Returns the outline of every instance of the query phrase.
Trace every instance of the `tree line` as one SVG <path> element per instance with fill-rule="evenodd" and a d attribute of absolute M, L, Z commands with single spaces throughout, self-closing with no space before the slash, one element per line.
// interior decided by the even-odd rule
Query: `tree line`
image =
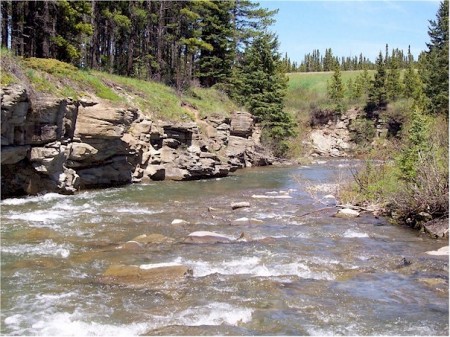
<path fill-rule="evenodd" d="M 368 58 L 361 53 L 357 56 L 338 57 L 333 55 L 332 48 L 327 48 L 323 56 L 318 49 L 313 50 L 313 52 L 305 55 L 303 60 L 298 64 L 296 61 L 292 62 L 287 53 L 283 59 L 283 63 L 287 72 L 324 72 L 333 71 L 337 65 L 342 71 L 361 70 L 367 69 L 370 70 L 374 70 L 377 65 Z M 396 48 L 391 50 L 391 56 L 388 52 L 389 48 L 387 43 L 385 56 L 386 60 L 398 63 L 400 68 L 403 69 L 407 68 L 411 60 L 410 46 L 408 50 L 407 54 L 403 50 Z"/>
<path fill-rule="evenodd" d="M 21 57 L 54 58 L 74 65 L 80 68 L 98 70 L 141 79 L 159 81 L 180 90 L 186 90 L 193 85 L 208 87 L 216 86 L 229 94 L 263 122 L 268 138 L 275 139 L 293 133 L 293 123 L 284 111 L 283 99 L 286 88 L 286 78 L 284 74 L 276 36 L 269 31 L 277 11 L 271 11 L 250 0 L 236 0 L 218 1 L 208 0 L 174 1 L 139 0 L 129 1 L 102 1 L 98 0 L 82 1 L 55 0 L 33 1 L 14 1 L 2 0 L 1 5 L 1 22 L 2 26 L 1 45 Z"/>
<path fill-rule="evenodd" d="M 152 79 L 179 87 L 197 78 L 203 85 L 210 86 L 229 76 L 233 64 L 241 50 L 256 36 L 269 27 L 273 20 L 274 11 L 268 11 L 249 1 L 152 1 L 148 0 L 136 1 L 88 1 L 46 0 L 44 1 L 2 1 L 1 7 L 2 19 L 2 46 L 12 49 L 16 55 L 27 57 L 53 58 L 73 64 L 77 66 L 145 79 Z"/>

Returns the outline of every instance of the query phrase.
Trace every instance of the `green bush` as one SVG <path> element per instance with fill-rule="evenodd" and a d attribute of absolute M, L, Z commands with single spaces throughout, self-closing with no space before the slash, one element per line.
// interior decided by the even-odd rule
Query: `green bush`
<path fill-rule="evenodd" d="M 55 59 L 37 58 L 31 57 L 33 58 L 27 58 L 23 60 L 24 65 L 29 68 L 46 72 L 47 73 L 57 75 L 70 75 L 79 70 L 75 66 Z"/>
<path fill-rule="evenodd" d="M 359 118 L 354 120 L 354 121 L 351 125 L 350 134 L 351 140 L 360 146 L 365 146 L 371 143 L 376 134 L 376 130 L 373 121 L 369 119 L 363 118 Z"/>

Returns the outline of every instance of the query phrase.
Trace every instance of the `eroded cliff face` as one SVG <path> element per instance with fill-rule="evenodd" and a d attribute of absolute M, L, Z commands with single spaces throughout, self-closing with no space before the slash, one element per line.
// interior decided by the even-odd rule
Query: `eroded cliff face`
<path fill-rule="evenodd" d="M 238 168 L 271 164 L 273 159 L 259 144 L 260 130 L 249 113 L 237 112 L 230 117 L 212 117 L 194 122 L 174 123 L 150 120 L 137 109 L 112 106 L 109 102 L 81 100 L 59 99 L 49 96 L 41 96 L 32 102 L 25 89 L 18 84 L 2 88 L 1 95 L 1 197 L 52 192 L 70 194 L 80 189 L 114 186 L 150 180 L 185 180 L 225 176 Z"/>

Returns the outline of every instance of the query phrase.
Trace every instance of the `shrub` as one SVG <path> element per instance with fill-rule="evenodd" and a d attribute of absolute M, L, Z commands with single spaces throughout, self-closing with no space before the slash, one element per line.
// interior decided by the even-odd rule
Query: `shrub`
<path fill-rule="evenodd" d="M 381 113 L 381 117 L 387 125 L 388 133 L 388 137 L 395 137 L 400 138 L 405 135 L 403 135 L 405 127 L 409 122 L 411 118 L 411 111 L 413 107 L 413 102 L 410 98 L 409 100 L 402 99 L 388 104 L 387 109 Z"/>
<path fill-rule="evenodd" d="M 449 197 L 448 168 L 443 170 L 439 159 L 436 153 L 431 152 L 426 155 L 422 156 L 417 168 L 414 180 L 409 181 L 402 183 L 390 199 L 391 209 L 397 216 L 400 221 L 408 223 L 415 227 L 422 219 L 421 213 L 425 212 L 433 218 L 448 217 L 449 207 Z"/>
<path fill-rule="evenodd" d="M 369 119 L 363 118 L 358 118 L 351 124 L 350 135 L 352 141 L 361 146 L 365 146 L 371 143 L 376 134 L 376 130 L 373 121 Z"/>
<path fill-rule="evenodd" d="M 317 126 L 326 125 L 329 121 L 336 122 L 339 114 L 332 110 L 326 109 L 314 108 L 310 113 L 310 126 L 312 127 Z"/>
<path fill-rule="evenodd" d="M 23 60 L 26 67 L 34 69 L 43 71 L 50 74 L 61 75 L 67 75 L 72 74 L 77 71 L 76 67 L 70 64 L 54 59 L 37 58 L 31 57 L 33 58 L 28 58 Z"/>

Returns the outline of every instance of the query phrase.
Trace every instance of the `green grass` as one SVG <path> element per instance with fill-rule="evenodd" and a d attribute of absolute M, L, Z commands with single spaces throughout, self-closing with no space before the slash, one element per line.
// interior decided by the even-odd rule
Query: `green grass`
<path fill-rule="evenodd" d="M 291 73 L 287 74 L 289 79 L 287 94 L 285 98 L 285 105 L 287 110 L 293 113 L 308 112 L 314 108 L 330 108 L 333 106 L 327 97 L 327 81 L 331 79 L 333 72 L 312 72 L 310 73 Z M 355 82 L 356 77 L 363 71 L 341 71 L 344 87 L 351 78 Z M 373 75 L 374 71 L 369 71 L 369 74 Z"/>
<path fill-rule="evenodd" d="M 209 88 L 191 88 L 186 94 L 184 101 L 188 103 L 200 112 L 200 117 L 205 117 L 211 115 L 221 115 L 230 116 L 232 112 L 238 110 L 238 106 L 223 92 L 215 89 Z"/>
<path fill-rule="evenodd" d="M 238 108 L 225 94 L 215 89 L 193 88 L 184 93 L 180 93 L 172 88 L 157 82 L 119 76 L 103 72 L 78 69 L 72 65 L 53 59 L 30 58 L 26 59 L 15 57 L 7 50 L 2 49 L 0 54 L 2 67 L 1 78 L 1 85 L 5 86 L 14 83 L 22 83 L 28 88 L 37 92 L 48 93 L 61 97 L 70 97 L 74 99 L 79 99 L 86 96 L 94 96 L 120 105 L 137 107 L 145 114 L 152 118 L 174 121 L 194 120 L 195 118 L 192 108 L 197 109 L 199 117 L 205 117 L 211 115 L 228 115 Z M 193 108 L 184 107 L 189 106 Z"/>

